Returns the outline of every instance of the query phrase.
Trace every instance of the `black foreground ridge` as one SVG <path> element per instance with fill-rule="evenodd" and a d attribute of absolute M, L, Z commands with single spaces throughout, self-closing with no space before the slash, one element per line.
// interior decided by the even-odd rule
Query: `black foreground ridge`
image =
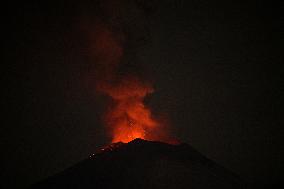
<path fill-rule="evenodd" d="M 31 189 L 60 188 L 82 189 L 87 188 L 129 188 L 133 189 L 142 188 L 161 188 L 165 189 L 169 188 L 178 189 L 182 188 L 197 189 L 226 189 L 245 188 L 240 179 L 232 173 L 207 158 L 194 149 L 189 144 L 172 145 L 160 142 L 156 142 L 136 139 L 128 143 L 114 143 L 95 154 L 62 172 L 32 186 Z"/>

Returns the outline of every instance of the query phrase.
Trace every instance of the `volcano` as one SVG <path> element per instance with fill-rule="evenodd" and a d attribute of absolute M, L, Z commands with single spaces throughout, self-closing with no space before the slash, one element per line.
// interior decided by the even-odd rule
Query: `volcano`
<path fill-rule="evenodd" d="M 152 141 L 148 141 L 140 139 L 136 139 L 128 143 L 114 143 L 102 149 L 88 158 L 71 167 L 32 186 L 31 189 L 42 188 L 70 188 L 74 189 L 93 188 L 161 188 L 165 189 L 170 188 L 181 189 L 179 188 L 202 189 L 235 189 L 244 188 L 243 182 L 235 175 L 226 169 L 207 158 L 200 153 L 188 144 L 173 145 L 161 142 Z"/>

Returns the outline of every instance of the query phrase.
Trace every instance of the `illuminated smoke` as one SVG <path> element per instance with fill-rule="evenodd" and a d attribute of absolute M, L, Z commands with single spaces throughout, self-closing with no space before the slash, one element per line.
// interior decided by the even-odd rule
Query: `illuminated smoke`
<path fill-rule="evenodd" d="M 95 72 L 96 76 L 96 89 L 99 93 L 109 96 L 110 100 L 107 106 L 107 109 L 103 117 L 104 123 L 112 138 L 112 142 L 128 142 L 136 138 L 140 138 L 148 140 L 164 140 L 165 132 L 165 127 L 161 127 L 162 124 L 158 120 L 154 119 L 150 109 L 144 103 L 144 98 L 148 95 L 154 92 L 154 90 L 151 84 L 133 73 L 122 74 L 118 71 L 120 66 L 123 62 L 125 37 L 122 29 L 118 29 L 108 22 L 107 23 L 101 19 L 97 19 L 92 30 L 90 33 L 91 53 L 95 60 L 96 68 Z"/>

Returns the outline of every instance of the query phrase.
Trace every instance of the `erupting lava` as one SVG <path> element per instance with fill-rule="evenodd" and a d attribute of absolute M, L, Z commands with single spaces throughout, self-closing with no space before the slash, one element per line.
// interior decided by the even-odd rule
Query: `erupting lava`
<path fill-rule="evenodd" d="M 152 87 L 142 83 L 137 79 L 132 77 L 128 77 L 121 80 L 116 86 L 110 85 L 104 86 L 100 89 L 113 99 L 113 103 L 106 115 L 106 123 L 112 128 L 112 132 L 113 137 L 112 142 L 128 142 L 136 138 L 147 139 L 151 139 L 148 133 L 159 125 L 157 121 L 152 118 L 150 109 L 144 105 L 143 100 L 145 96 L 153 91 Z"/>
<path fill-rule="evenodd" d="M 160 125 L 157 120 L 153 119 L 150 109 L 143 102 L 146 96 L 154 91 L 150 84 L 130 74 L 124 75 L 119 75 L 117 72 L 118 65 L 121 61 L 123 54 L 122 42 L 121 39 L 114 35 L 112 31 L 104 24 L 101 23 L 96 25 L 96 31 L 92 38 L 92 50 L 96 58 L 97 70 L 96 89 L 100 92 L 110 97 L 111 101 L 104 117 L 104 121 L 107 127 L 111 131 L 112 142 L 129 142 L 136 138 L 154 140 L 153 136 L 158 136 L 152 133 Z"/>
<path fill-rule="evenodd" d="M 110 97 L 110 101 L 107 110 L 104 115 L 104 122 L 112 138 L 112 142 L 128 142 L 138 138 L 149 140 L 164 140 L 166 131 L 159 126 L 163 125 L 152 116 L 151 111 L 144 103 L 144 98 L 154 91 L 151 85 L 134 74 L 129 72 L 122 74 L 121 70 L 118 69 L 120 63 L 124 63 L 123 57 L 125 52 L 123 47 L 127 39 L 122 32 L 123 30 L 120 26 L 111 24 L 103 19 L 97 19 L 94 26 L 89 34 L 91 43 L 91 54 L 95 59 L 96 71 L 95 69 L 96 81 L 96 87 L 97 91 Z"/>

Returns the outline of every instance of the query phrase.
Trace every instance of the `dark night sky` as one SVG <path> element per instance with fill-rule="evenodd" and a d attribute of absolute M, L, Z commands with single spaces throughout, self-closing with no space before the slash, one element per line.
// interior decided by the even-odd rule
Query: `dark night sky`
<path fill-rule="evenodd" d="M 170 120 L 173 135 L 184 142 L 189 143 L 205 155 L 238 174 L 247 181 L 268 184 L 280 178 L 280 172 L 283 168 L 280 155 L 283 121 L 282 108 L 284 91 L 282 75 L 283 61 L 283 37 L 281 7 L 277 5 L 270 5 L 260 1 L 242 3 L 225 1 L 220 3 L 193 0 L 144 2 L 140 0 L 132 1 L 124 1 L 125 8 L 120 21 L 128 39 L 125 49 L 126 55 L 124 67 L 128 70 L 143 70 L 138 72 L 153 81 L 156 92 L 147 99 L 147 104 L 152 107 L 155 114 L 161 114 Z M 66 1 L 66 3 L 28 3 L 8 5 L 5 13 L 4 42 L 4 62 L 1 66 L 3 85 L 1 103 L 4 110 L 1 132 L 1 150 L 2 162 L 1 175 L 3 188 L 10 186 L 26 186 L 55 173 L 87 157 L 98 148 L 108 143 L 105 130 L 100 121 L 103 107 L 101 102 L 103 98 L 94 94 L 95 89 L 90 79 L 90 70 L 94 67 L 88 51 L 88 42 L 81 24 L 98 16 L 105 18 L 96 1 Z"/>

